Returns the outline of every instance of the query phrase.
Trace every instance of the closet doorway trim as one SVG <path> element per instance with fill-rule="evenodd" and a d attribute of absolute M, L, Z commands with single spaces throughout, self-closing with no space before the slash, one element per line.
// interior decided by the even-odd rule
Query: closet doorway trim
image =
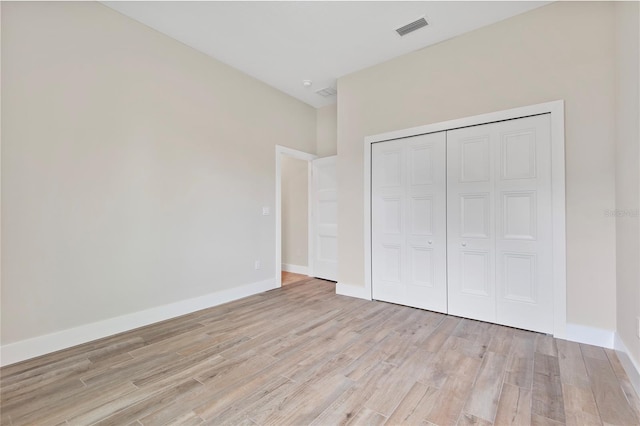
<path fill-rule="evenodd" d="M 549 102 L 462 118 L 369 136 L 364 139 L 364 217 L 365 293 L 372 300 L 372 258 L 371 235 L 371 149 L 373 143 L 444 131 L 549 113 L 551 118 L 551 147 L 553 230 L 553 278 L 554 318 L 553 335 L 557 338 L 566 339 L 566 250 L 565 197 L 565 152 L 564 121 L 564 100 Z"/>

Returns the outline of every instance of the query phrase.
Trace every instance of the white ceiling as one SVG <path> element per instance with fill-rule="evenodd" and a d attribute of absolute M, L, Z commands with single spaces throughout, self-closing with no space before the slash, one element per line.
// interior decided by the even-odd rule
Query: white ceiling
<path fill-rule="evenodd" d="M 507 1 L 495 2 L 471 1 L 430 2 L 426 1 L 360 1 L 352 2 L 330 1 L 305 2 L 297 1 L 261 1 L 255 2 L 233 1 L 164 2 L 148 1 L 104 1 L 105 5 L 262 81 L 314 107 L 321 107 L 335 102 L 336 96 L 327 98 L 317 95 L 314 91 L 330 86 L 335 87 L 337 78 L 345 75 L 530 10 L 550 2 Z M 397 35 L 395 29 L 424 16 L 430 25 L 404 37 Z M 313 85 L 307 89 L 301 84 L 304 79 L 313 80 Z"/>

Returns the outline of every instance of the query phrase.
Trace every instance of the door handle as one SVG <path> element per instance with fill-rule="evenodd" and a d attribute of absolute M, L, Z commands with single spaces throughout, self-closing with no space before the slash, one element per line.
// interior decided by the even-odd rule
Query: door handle
<path fill-rule="evenodd" d="M 428 243 L 430 246 L 432 244 L 432 240 L 429 240 Z"/>
<path fill-rule="evenodd" d="M 462 247 L 466 247 L 467 245 L 467 243 L 465 242 L 463 242 L 461 243 Z"/>

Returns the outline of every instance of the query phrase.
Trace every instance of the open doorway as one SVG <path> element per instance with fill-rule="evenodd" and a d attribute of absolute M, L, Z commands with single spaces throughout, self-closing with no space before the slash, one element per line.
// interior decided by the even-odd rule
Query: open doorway
<path fill-rule="evenodd" d="M 315 155 L 276 145 L 276 191 L 275 208 L 276 230 L 275 267 L 276 275 L 275 280 L 278 287 L 282 286 L 282 272 L 299 274 L 337 282 L 337 189 L 336 156 L 317 158 Z M 283 214 L 283 203 L 287 213 Z M 297 219 L 292 219 L 291 214 L 296 215 Z M 306 211 L 303 207 L 306 199 Z M 306 194 L 301 186 L 307 189 Z M 306 257 L 304 247 L 307 248 Z"/>
<path fill-rule="evenodd" d="M 311 274 L 309 262 L 309 219 L 311 208 L 309 200 L 309 196 L 311 177 L 311 161 L 315 159 L 315 155 L 276 145 L 276 198 L 275 202 L 276 218 L 276 282 L 279 286 L 305 279 Z"/>
<path fill-rule="evenodd" d="M 281 276 L 283 286 L 308 278 L 309 272 L 308 250 L 309 242 L 308 234 L 309 224 L 309 188 L 308 161 L 283 155 L 281 166 Z"/>

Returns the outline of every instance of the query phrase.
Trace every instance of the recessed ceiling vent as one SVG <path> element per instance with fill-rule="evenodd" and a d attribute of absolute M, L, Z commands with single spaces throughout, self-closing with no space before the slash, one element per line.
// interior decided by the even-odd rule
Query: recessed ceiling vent
<path fill-rule="evenodd" d="M 333 96 L 337 94 L 337 90 L 335 88 L 331 87 L 327 87 L 319 90 L 315 92 L 317 94 L 324 97 L 328 97 Z"/>
<path fill-rule="evenodd" d="M 423 16 L 422 18 L 407 24 L 397 29 L 396 28 L 396 32 L 401 36 L 404 36 L 421 28 L 425 27 L 429 24 Z"/>

